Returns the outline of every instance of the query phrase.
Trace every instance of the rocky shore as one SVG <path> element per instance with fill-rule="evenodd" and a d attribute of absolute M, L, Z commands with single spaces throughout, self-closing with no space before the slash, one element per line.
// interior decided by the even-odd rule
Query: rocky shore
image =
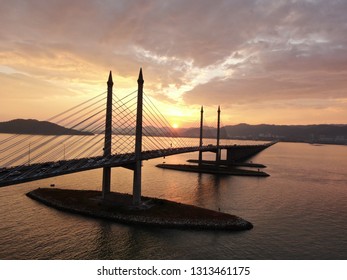
<path fill-rule="evenodd" d="M 70 190 L 46 188 L 40 188 L 27 193 L 27 196 L 46 205 L 60 210 L 92 217 L 97 218 L 105 219 L 121 223 L 163 227 L 187 229 L 226 230 L 234 231 L 247 230 L 254 228 L 251 223 L 239 217 L 233 215 L 189 205 L 173 202 L 168 200 L 146 197 L 142 197 L 143 204 L 136 207 L 132 206 L 132 196 L 128 194 L 124 194 L 112 192 L 106 199 L 101 199 L 101 191 L 79 190 Z"/>
<path fill-rule="evenodd" d="M 236 168 L 221 167 L 220 165 L 217 169 L 215 166 L 209 165 L 201 165 L 203 166 L 184 164 L 157 164 L 156 167 L 180 171 L 194 172 L 201 173 L 213 174 L 222 175 L 245 176 L 266 177 L 270 176 L 270 175 L 262 171 L 248 170 Z"/>

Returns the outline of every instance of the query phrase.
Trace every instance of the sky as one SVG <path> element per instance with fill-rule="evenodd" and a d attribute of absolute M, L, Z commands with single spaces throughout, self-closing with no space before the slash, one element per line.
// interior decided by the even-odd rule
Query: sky
<path fill-rule="evenodd" d="M 217 106 L 221 106 L 221 125 L 244 123 L 255 124 L 318 124 L 347 124 L 347 0 L 169 0 L 0 0 L 0 122 L 17 118 L 32 118 L 44 120 L 105 91 L 108 72 L 112 69 L 115 94 L 124 95 L 136 89 L 139 70 L 142 66 L 145 83 L 144 89 L 171 124 L 180 127 L 198 126 L 200 106 L 204 106 L 205 124 L 216 126 Z"/>

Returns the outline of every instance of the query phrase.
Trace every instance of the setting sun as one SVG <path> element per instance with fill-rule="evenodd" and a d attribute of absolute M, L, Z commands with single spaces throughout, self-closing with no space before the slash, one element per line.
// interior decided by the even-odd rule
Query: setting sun
<path fill-rule="evenodd" d="M 175 122 L 172 126 L 174 129 L 175 127 L 175 129 L 179 127 L 180 126 L 176 123 Z"/>

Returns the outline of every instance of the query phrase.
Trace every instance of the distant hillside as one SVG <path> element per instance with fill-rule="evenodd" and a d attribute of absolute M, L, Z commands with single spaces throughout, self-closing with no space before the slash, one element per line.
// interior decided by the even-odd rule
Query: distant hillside
<path fill-rule="evenodd" d="M 239 124 L 237 125 L 233 125 L 221 127 L 221 138 L 228 139 L 266 140 L 272 141 L 275 140 L 291 142 L 305 142 L 310 143 L 333 144 L 347 144 L 347 125 L 269 125 L 265 124 L 257 125 Z M 187 137 L 199 137 L 199 128 L 190 128 L 188 129 L 182 129 L 178 131 L 179 135 Z M 204 128 L 204 137 L 209 138 L 216 138 L 216 128 Z"/>
<path fill-rule="evenodd" d="M 300 142 L 327 144 L 342 144 L 347 145 L 347 125 L 271 125 L 263 124 L 259 125 L 239 124 L 221 127 L 220 135 L 222 139 L 258 140 L 271 141 Z M 143 128 L 145 136 L 166 136 L 170 137 L 174 135 L 176 136 L 185 137 L 198 138 L 200 134 L 200 128 L 180 128 L 174 129 L 166 127 L 157 128 L 155 127 L 147 126 Z M 216 138 L 217 130 L 213 127 L 207 127 L 205 126 L 203 130 L 203 138 Z M 113 132 L 116 134 L 129 135 L 135 135 L 135 127 L 129 127 L 125 129 L 119 128 Z"/>
<path fill-rule="evenodd" d="M 45 135 L 94 135 L 89 132 L 85 132 L 66 128 L 50 122 L 44 121 L 40 121 L 32 119 L 16 119 L 10 121 L 4 122 L 0 122 L 0 133 L 21 134 Z"/>
<path fill-rule="evenodd" d="M 221 138 L 226 139 L 256 140 L 296 142 L 300 142 L 326 144 L 342 144 L 347 145 L 347 125 L 269 125 L 265 124 L 257 125 L 239 124 L 221 127 Z M 26 120 L 22 119 L 18 119 L 5 122 L 0 122 L 0 133 L 21 134 L 52 135 L 92 135 L 92 133 L 66 128 L 50 122 L 30 119 Z M 144 129 L 144 134 L 148 136 L 173 136 L 171 128 L 159 128 L 147 126 Z M 181 128 L 173 130 L 176 136 L 196 138 L 200 136 L 200 128 Z M 210 127 L 204 127 L 204 138 L 216 138 L 216 128 Z M 134 135 L 136 131 L 134 127 L 123 128 L 118 128 L 115 134 Z"/>

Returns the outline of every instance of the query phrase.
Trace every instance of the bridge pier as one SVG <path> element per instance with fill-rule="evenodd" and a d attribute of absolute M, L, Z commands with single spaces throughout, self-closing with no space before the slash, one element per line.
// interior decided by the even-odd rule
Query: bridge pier
<path fill-rule="evenodd" d="M 110 193 L 111 177 L 111 168 L 109 167 L 103 167 L 103 171 L 102 186 L 102 197 L 105 198 Z"/>
<path fill-rule="evenodd" d="M 113 86 L 112 73 L 110 70 L 109 77 L 107 83 L 108 88 L 107 93 L 106 117 L 105 124 L 105 129 L 104 152 L 104 157 L 108 157 L 111 156 L 112 138 L 112 101 L 113 89 L 112 91 Z M 111 175 L 111 167 L 104 167 L 103 169 L 102 192 L 102 197 L 105 198 L 110 193 Z"/>

